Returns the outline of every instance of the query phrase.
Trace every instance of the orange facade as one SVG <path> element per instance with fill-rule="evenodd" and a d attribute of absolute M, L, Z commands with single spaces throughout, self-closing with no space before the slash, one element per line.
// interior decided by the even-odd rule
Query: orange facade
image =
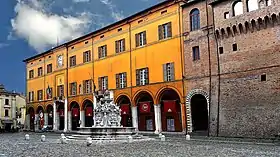
<path fill-rule="evenodd" d="M 151 116 L 152 121 L 155 121 L 153 112 L 155 112 L 156 106 L 160 106 L 161 117 L 163 131 L 184 131 L 186 127 L 184 95 L 184 84 L 182 78 L 183 74 L 181 28 L 181 10 L 180 3 L 173 1 L 166 1 L 118 22 L 80 38 L 59 46 L 39 55 L 30 58 L 26 60 L 27 84 L 27 89 L 28 107 L 38 113 L 38 106 L 46 113 L 48 112 L 48 106 L 52 106 L 57 100 L 63 100 L 67 99 L 67 110 L 71 112 L 72 116 L 77 116 L 76 110 L 72 111 L 77 105 L 80 112 L 84 111 L 89 114 L 86 110 L 87 104 L 84 102 L 93 102 L 93 91 L 95 85 L 97 91 L 106 89 L 113 90 L 115 102 L 120 105 L 128 105 L 132 107 L 138 106 L 138 119 L 143 119 L 143 121 L 139 120 L 139 130 L 149 131 L 147 121 L 147 117 Z M 164 112 L 164 103 L 167 101 L 176 101 L 174 111 L 169 111 Z M 139 105 L 142 102 L 149 102 L 150 113 L 143 113 Z M 167 129 L 167 123 L 171 125 L 175 125 L 175 128 Z M 40 66 L 43 70 L 42 76 L 38 76 Z M 30 77 L 32 69 L 34 72 L 34 78 Z M 169 122 L 166 121 L 166 117 L 171 117 Z M 131 115 L 131 110 L 124 114 Z M 152 128 L 155 130 L 155 123 Z M 38 91 L 42 90 L 42 94 Z M 51 71 L 50 64 L 52 65 Z"/>

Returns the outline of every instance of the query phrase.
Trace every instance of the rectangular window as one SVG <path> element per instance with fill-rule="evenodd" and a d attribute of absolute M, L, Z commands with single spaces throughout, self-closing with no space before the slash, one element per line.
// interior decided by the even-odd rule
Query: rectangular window
<path fill-rule="evenodd" d="M 73 96 L 77 95 L 77 83 L 75 82 L 71 83 L 70 84 L 70 94 Z"/>
<path fill-rule="evenodd" d="M 30 80 L 32 78 L 34 78 L 34 70 L 30 70 L 29 72 L 29 76 Z"/>
<path fill-rule="evenodd" d="M 5 105 L 9 105 L 9 99 L 5 99 Z"/>
<path fill-rule="evenodd" d="M 8 117 L 9 115 L 9 110 L 7 108 L 5 111 L 5 117 Z"/>
<path fill-rule="evenodd" d="M 44 68 L 40 67 L 38 69 L 38 77 L 43 75 L 43 69 Z"/>
<path fill-rule="evenodd" d="M 219 53 L 222 54 L 223 54 L 223 47 L 219 47 Z"/>
<path fill-rule="evenodd" d="M 43 100 L 43 90 L 38 90 L 37 93 L 37 99 L 38 101 Z"/>
<path fill-rule="evenodd" d="M 149 84 L 149 70 L 148 68 L 145 68 L 141 69 L 137 69 L 136 72 L 136 82 L 137 86 L 141 85 L 145 85 Z"/>
<path fill-rule="evenodd" d="M 125 72 L 126 73 L 122 73 L 116 74 L 116 88 L 119 89 L 126 88 L 127 86 L 127 73 Z"/>
<path fill-rule="evenodd" d="M 52 71 L 52 64 L 48 64 L 47 67 L 47 73 L 51 73 Z"/>
<path fill-rule="evenodd" d="M 46 93 L 47 99 L 51 99 L 52 97 L 52 92 L 53 94 L 52 89 L 53 88 L 47 88 Z"/>
<path fill-rule="evenodd" d="M 193 54 L 193 61 L 199 60 L 200 58 L 199 46 L 196 46 L 192 48 Z"/>
<path fill-rule="evenodd" d="M 91 51 L 89 50 L 83 53 L 83 63 L 90 62 L 91 60 Z"/>
<path fill-rule="evenodd" d="M 165 39 L 171 37 L 172 37 L 172 33 L 171 22 L 161 25 L 158 26 L 158 34 L 159 40 Z"/>
<path fill-rule="evenodd" d="M 136 39 L 136 47 L 138 47 L 146 45 L 146 31 L 142 31 L 144 32 L 141 32 L 137 34 L 135 34 L 135 39 L 136 37 L 135 41 Z"/>
<path fill-rule="evenodd" d="M 233 51 L 237 51 L 237 44 L 236 43 L 232 45 L 232 47 Z"/>
<path fill-rule="evenodd" d="M 61 86 L 57 86 L 57 95 L 58 97 L 63 96 L 64 96 L 64 85 L 59 85 Z"/>
<path fill-rule="evenodd" d="M 174 63 L 166 63 L 168 64 L 163 64 L 163 72 L 164 80 L 165 82 L 170 81 L 174 81 L 175 79 L 175 78 Z"/>
<path fill-rule="evenodd" d="M 76 65 L 76 54 L 75 56 L 71 56 L 70 59 L 70 67 L 72 67 Z"/>
<path fill-rule="evenodd" d="M 99 77 L 98 80 L 99 86 L 99 90 L 104 90 L 108 89 L 108 76 L 103 76 L 105 77 Z"/>
<path fill-rule="evenodd" d="M 230 15 L 229 17 L 229 12 L 225 12 L 224 15 L 224 19 L 229 19 Z"/>
<path fill-rule="evenodd" d="M 266 81 L 266 74 L 262 74 L 264 75 L 261 75 L 261 81 Z"/>
<path fill-rule="evenodd" d="M 92 91 L 92 80 L 85 80 L 84 83 L 84 93 L 87 94 L 91 93 Z"/>
<path fill-rule="evenodd" d="M 107 56 L 107 45 L 103 45 L 103 46 L 98 47 L 98 56 L 99 60 L 101 58 L 103 58 Z"/>
<path fill-rule="evenodd" d="M 30 102 L 34 101 L 34 91 L 28 93 L 29 101 Z"/>
<path fill-rule="evenodd" d="M 115 45 L 116 53 L 119 53 L 125 51 L 125 39 L 120 39 L 122 40 L 115 41 Z"/>

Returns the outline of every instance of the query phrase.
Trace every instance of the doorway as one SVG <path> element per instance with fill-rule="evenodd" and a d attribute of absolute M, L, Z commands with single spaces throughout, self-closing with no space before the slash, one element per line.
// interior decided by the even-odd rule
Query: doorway
<path fill-rule="evenodd" d="M 192 130 L 193 132 L 200 131 L 207 131 L 208 129 L 208 111 L 207 102 L 206 98 L 202 95 L 200 94 L 196 94 L 198 95 L 194 95 L 191 99 L 191 108 L 192 126 Z"/>

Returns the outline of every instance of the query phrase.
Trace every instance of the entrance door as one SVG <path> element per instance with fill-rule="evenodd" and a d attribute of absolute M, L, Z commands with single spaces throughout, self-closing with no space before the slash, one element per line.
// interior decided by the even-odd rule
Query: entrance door
<path fill-rule="evenodd" d="M 191 99 L 191 111 L 192 123 L 193 131 L 207 131 L 208 129 L 208 113 L 207 102 L 206 98 L 202 95 L 194 95 Z"/>

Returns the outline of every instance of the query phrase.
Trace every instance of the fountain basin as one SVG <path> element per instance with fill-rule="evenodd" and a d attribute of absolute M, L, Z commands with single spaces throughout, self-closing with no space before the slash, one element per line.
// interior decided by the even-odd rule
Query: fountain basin
<path fill-rule="evenodd" d="M 92 137 L 96 136 L 100 136 L 117 135 L 126 135 L 124 136 L 135 135 L 136 133 L 136 129 L 133 127 L 78 127 L 78 129 L 77 133 L 83 135 L 91 135 Z"/>

